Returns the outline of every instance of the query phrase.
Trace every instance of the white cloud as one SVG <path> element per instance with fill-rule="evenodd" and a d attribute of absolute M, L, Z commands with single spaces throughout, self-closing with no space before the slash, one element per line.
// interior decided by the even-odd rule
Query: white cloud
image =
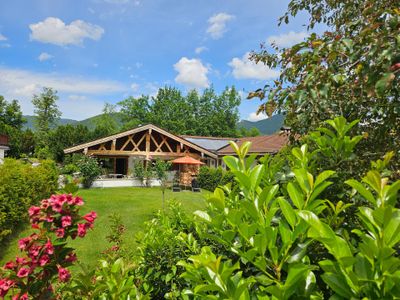
<path fill-rule="evenodd" d="M 45 52 L 43 52 L 39 55 L 38 60 L 42 62 L 48 60 L 52 58 L 53 56 Z"/>
<path fill-rule="evenodd" d="M 207 29 L 207 33 L 214 39 L 218 39 L 222 37 L 227 30 L 226 27 L 226 23 L 231 20 L 235 18 L 235 17 L 236 16 L 225 13 L 221 13 L 214 15 L 208 19 L 209 26 Z"/>
<path fill-rule="evenodd" d="M 51 87 L 60 92 L 73 93 L 100 94 L 107 93 L 120 92 L 126 90 L 127 88 L 118 82 L 112 81 L 88 79 L 83 78 L 80 76 L 65 76 L 55 73 L 42 73 L 23 70 L 0 67 L 0 90 L 5 90 L 9 92 L 16 92 L 21 95 L 32 96 L 32 92 L 37 92 L 42 86 Z M 24 93 L 25 90 L 28 93 Z"/>
<path fill-rule="evenodd" d="M 269 44 L 273 43 L 279 47 L 288 47 L 295 44 L 302 42 L 308 35 L 306 32 L 302 31 L 303 32 L 298 32 L 290 31 L 289 33 L 283 34 L 276 36 L 269 36 L 267 40 Z"/>
<path fill-rule="evenodd" d="M 198 54 L 199 54 L 207 50 L 208 50 L 208 48 L 204 46 L 200 46 L 202 47 L 198 47 L 195 49 L 195 53 Z"/>
<path fill-rule="evenodd" d="M 254 122 L 266 119 L 268 118 L 268 116 L 261 112 L 257 115 L 257 113 L 255 112 L 251 112 L 247 119 L 249 121 L 250 121 Z"/>
<path fill-rule="evenodd" d="M 7 37 L 0 33 L 0 41 L 6 41 L 9 39 Z"/>
<path fill-rule="evenodd" d="M 42 21 L 34 24 L 30 24 L 29 26 L 31 30 L 30 39 L 45 43 L 55 44 L 60 46 L 71 45 L 82 45 L 84 39 L 99 40 L 104 33 L 104 29 L 100 26 L 87 23 L 81 20 L 76 20 L 67 25 L 61 19 L 53 17 L 49 17 Z"/>
<path fill-rule="evenodd" d="M 175 79 L 175 82 L 179 83 L 191 88 L 205 88 L 209 86 L 209 82 L 207 76 L 208 71 L 209 73 L 209 68 L 208 68 L 202 64 L 201 60 L 197 59 L 189 59 L 183 56 L 175 65 L 174 63 L 174 68 L 178 73 Z"/>
<path fill-rule="evenodd" d="M 261 63 L 256 64 L 255 62 L 249 60 L 249 51 L 241 58 L 234 57 L 231 61 L 227 64 L 232 67 L 232 71 L 233 75 L 236 79 L 247 79 L 266 80 L 276 78 L 281 73 L 268 67 Z"/>
<path fill-rule="evenodd" d="M 64 117 L 79 119 L 89 117 L 101 112 L 102 106 L 97 99 L 102 99 L 103 102 L 116 93 L 122 93 L 129 90 L 129 87 L 115 81 L 106 80 L 88 79 L 81 76 L 67 76 L 56 73 L 45 73 L 9 68 L 0 66 L 0 89 L 3 95 L 7 99 L 19 99 L 24 114 L 33 114 L 33 107 L 31 103 L 32 95 L 36 93 L 40 93 L 42 87 L 51 87 L 58 91 L 60 95 L 59 105 Z M 75 102 L 79 100 L 79 105 Z"/>
<path fill-rule="evenodd" d="M 140 85 L 136 83 L 132 83 L 130 86 L 133 91 L 135 92 L 139 89 Z"/>
<path fill-rule="evenodd" d="M 87 97 L 83 95 L 79 95 L 71 94 L 73 95 L 69 95 L 68 98 L 69 100 L 76 101 L 84 101 L 88 98 Z"/>

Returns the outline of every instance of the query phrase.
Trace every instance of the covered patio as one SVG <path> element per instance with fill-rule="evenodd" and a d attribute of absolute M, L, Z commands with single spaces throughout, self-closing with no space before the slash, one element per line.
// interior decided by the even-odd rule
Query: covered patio
<path fill-rule="evenodd" d="M 136 161 L 142 161 L 146 167 L 157 159 L 172 161 L 181 158 L 191 158 L 199 162 L 198 164 L 182 164 L 183 173 L 182 184 L 187 184 L 190 178 L 198 174 L 199 164 L 210 164 L 213 160 L 214 164 L 218 158 L 217 154 L 210 151 L 181 137 L 170 133 L 152 124 L 148 124 L 128 131 L 123 132 L 82 144 L 71 147 L 64 150 L 65 154 L 80 153 L 96 157 L 101 165 L 103 172 L 101 179 L 106 180 L 112 180 L 133 179 L 133 166 Z M 173 164 L 173 169 L 171 175 L 179 170 L 179 164 Z"/>

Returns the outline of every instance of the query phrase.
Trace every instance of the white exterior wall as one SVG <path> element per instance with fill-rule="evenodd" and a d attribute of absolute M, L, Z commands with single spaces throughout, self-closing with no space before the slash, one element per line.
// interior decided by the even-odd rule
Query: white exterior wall
<path fill-rule="evenodd" d="M 93 182 L 92 188 L 98 188 L 119 187 L 143 187 L 142 182 L 136 179 L 98 179 Z M 150 186 L 160 186 L 160 182 L 157 180 L 151 180 L 151 182 Z"/>
<path fill-rule="evenodd" d="M 2 164 L 5 156 L 5 149 L 1 149 L 0 147 L 0 164 Z"/>

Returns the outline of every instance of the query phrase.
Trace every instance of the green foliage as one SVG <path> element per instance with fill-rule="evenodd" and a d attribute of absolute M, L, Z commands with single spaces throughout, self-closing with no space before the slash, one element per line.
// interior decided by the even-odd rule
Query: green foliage
<path fill-rule="evenodd" d="M 77 160 L 77 165 L 81 174 L 83 178 L 82 183 L 84 188 L 89 188 L 92 186 L 93 182 L 101 173 L 101 167 L 100 167 L 96 158 L 84 155 L 81 155 L 78 161 Z"/>
<path fill-rule="evenodd" d="M 258 53 L 253 53 L 252 57 L 254 61 L 263 63 L 268 67 L 281 69 L 280 77 L 272 83 L 250 94 L 248 98 L 259 97 L 265 101 L 260 110 L 270 113 L 277 110 L 286 112 L 286 122 L 292 129 L 292 134 L 303 134 L 320 126 L 322 122 L 341 114 L 351 120 L 358 119 L 362 125 L 357 128 L 359 134 L 365 132 L 368 137 L 357 150 L 368 162 L 372 157 L 376 159 L 392 149 L 398 149 L 400 144 L 400 111 L 399 107 L 400 45 L 399 33 L 400 15 L 397 1 L 392 0 L 386 1 L 362 0 L 347 1 L 337 0 L 329 1 L 307 0 L 292 0 L 288 6 L 288 10 L 281 20 L 287 23 L 290 17 L 306 11 L 309 15 L 309 30 L 319 24 L 327 29 L 323 34 L 312 33 L 302 42 L 286 48 L 273 47 L 274 53 L 264 48 Z M 398 156 L 394 162 L 398 169 L 399 161 Z"/>
<path fill-rule="evenodd" d="M 128 258 L 128 250 L 124 244 L 124 235 L 126 228 L 122 221 L 121 215 L 117 214 L 118 213 L 114 213 L 108 216 L 110 224 L 110 229 L 109 233 L 106 237 L 107 242 L 111 245 L 102 253 L 105 255 L 105 261 L 112 262 L 119 258 Z"/>
<path fill-rule="evenodd" d="M 105 103 L 103 110 L 103 112 L 99 117 L 95 119 L 95 124 L 96 126 L 93 132 L 93 138 L 98 138 L 110 135 L 116 133 L 119 129 L 118 123 L 117 122 L 114 117 L 116 113 L 116 106 L 108 103 Z"/>
<path fill-rule="evenodd" d="M 161 299 L 168 293 L 172 298 L 185 286 L 185 280 L 179 277 L 183 271 L 182 267 L 176 265 L 181 259 L 186 260 L 191 254 L 195 254 L 198 249 L 197 243 L 192 234 L 194 232 L 193 223 L 182 210 L 180 205 L 171 201 L 166 212 L 158 212 L 157 216 L 147 223 L 145 228 L 142 233 L 138 235 L 138 251 L 139 255 L 136 259 L 138 265 L 135 274 L 140 282 L 140 290 L 143 292 L 149 292 L 152 299 Z"/>
<path fill-rule="evenodd" d="M 133 267 L 127 263 L 121 258 L 115 260 L 110 262 L 105 260 L 101 260 L 98 267 L 95 270 L 82 266 L 82 271 L 77 274 L 78 275 L 71 280 L 73 281 L 61 289 L 63 299 L 92 299 L 96 300 L 115 299 L 151 299 L 146 296 L 139 293 L 135 285 L 135 279 L 132 273 Z"/>
<path fill-rule="evenodd" d="M 227 184 L 228 183 L 233 181 L 233 174 L 230 172 L 222 169 L 221 167 L 217 168 L 212 168 L 205 166 L 204 166 L 200 168 L 200 170 L 197 179 L 200 187 L 209 191 L 211 191 L 215 190 L 218 186 Z"/>
<path fill-rule="evenodd" d="M 41 94 L 33 96 L 32 103 L 36 109 L 34 111 L 37 116 L 35 125 L 38 131 L 44 132 L 48 132 L 51 126 L 54 125 L 57 120 L 62 115 L 58 108 L 56 103 L 59 98 L 56 91 L 52 88 L 44 87 Z"/>
<path fill-rule="evenodd" d="M 3 96 L 0 96 L 0 134 L 6 134 L 9 138 L 9 145 L 10 149 L 7 154 L 13 157 L 19 157 L 24 151 L 23 147 L 24 141 L 24 132 L 22 131 L 22 127 L 26 120 L 23 118 L 21 109 L 19 104 L 17 100 L 13 100 L 10 102 L 6 101 Z"/>
<path fill-rule="evenodd" d="M 61 125 L 50 131 L 49 136 L 49 149 L 51 153 L 50 155 L 58 162 L 62 162 L 64 159 L 64 154 L 63 150 L 74 145 L 86 142 L 92 138 L 92 134 L 87 127 L 79 124 L 77 125 Z"/>
<path fill-rule="evenodd" d="M 240 127 L 238 131 L 237 135 L 241 137 L 253 137 L 261 135 L 261 133 L 259 129 L 255 127 L 251 127 L 250 129 L 246 129 L 245 127 Z"/>
<path fill-rule="evenodd" d="M 145 167 L 145 162 L 141 160 L 138 160 L 134 162 L 133 169 L 133 174 L 136 178 L 140 180 L 144 186 L 150 186 L 150 182 L 154 175 L 154 171 L 152 166 L 149 162 Z M 161 172 L 160 169 L 159 172 Z"/>
<path fill-rule="evenodd" d="M 399 284 L 400 276 L 398 269 L 400 262 L 396 251 L 400 246 L 400 210 L 396 208 L 399 197 L 400 181 L 391 183 L 379 173 L 387 168 L 391 154 L 372 164 L 373 168 L 361 181 L 349 179 L 344 183 L 355 190 L 347 192 L 342 202 L 337 200 L 334 186 L 339 182 L 345 180 L 332 170 L 324 169 L 322 162 L 326 160 L 325 155 L 331 155 L 334 163 L 337 156 L 350 159 L 360 138 L 347 135 L 356 122 L 348 123 L 341 118 L 327 122 L 334 130 L 324 127 L 310 134 L 324 142 L 317 143 L 317 149 L 310 153 L 306 143 L 286 154 L 290 169 L 286 176 L 279 175 L 278 168 L 268 169 L 271 158 L 262 159 L 262 164 L 254 164 L 255 157 L 247 155 L 251 144 L 245 143 L 240 147 L 232 143 L 238 157 L 228 156 L 223 159 L 234 175 L 238 190 L 232 190 L 229 184 L 216 189 L 208 199 L 207 211 L 196 211 L 198 240 L 210 239 L 224 247 L 203 247 L 200 253 L 193 255 L 187 260 L 183 260 L 178 264 L 186 269 L 182 276 L 190 286 L 182 291 L 182 297 L 189 299 L 304 299 L 351 299 L 393 299 L 399 297 Z M 360 196 L 362 200 L 357 213 L 349 227 L 347 215 Z"/>
<path fill-rule="evenodd" d="M 171 87 L 165 87 L 158 90 L 158 94 L 151 99 L 147 96 L 142 96 L 138 98 L 130 97 L 118 103 L 121 107 L 122 118 L 124 123 L 123 128 L 129 129 L 140 124 L 152 123 L 171 132 L 178 134 L 218 136 L 227 136 L 232 137 L 236 136 L 236 128 L 239 118 L 238 107 L 240 103 L 240 97 L 235 87 L 227 88 L 218 96 L 213 87 L 205 89 L 201 95 L 195 90 L 189 91 L 185 97 L 178 89 Z"/>
<path fill-rule="evenodd" d="M 52 154 L 50 148 L 51 147 L 49 133 L 50 135 L 50 128 L 55 125 L 56 121 L 60 118 L 62 112 L 58 109 L 57 102 L 59 98 L 57 95 L 57 91 L 53 90 L 52 88 L 44 87 L 41 94 L 33 96 L 32 103 L 35 109 L 34 111 L 37 116 L 35 124 L 36 131 L 35 134 L 35 140 L 36 144 L 35 151 L 36 156 L 40 158 L 52 158 Z"/>
<path fill-rule="evenodd" d="M 78 166 L 72 163 L 69 163 L 62 167 L 61 172 L 61 174 L 69 175 L 73 175 L 75 173 L 79 172 L 80 170 Z"/>
<path fill-rule="evenodd" d="M 50 161 L 41 161 L 40 165 L 36 166 L 13 159 L 5 159 L 4 164 L 0 165 L 0 241 L 4 240 L 4 238 L 12 233 L 22 223 L 28 219 L 27 209 L 32 205 L 36 205 L 41 200 L 47 198 L 57 190 L 58 186 L 58 173 L 54 162 Z"/>

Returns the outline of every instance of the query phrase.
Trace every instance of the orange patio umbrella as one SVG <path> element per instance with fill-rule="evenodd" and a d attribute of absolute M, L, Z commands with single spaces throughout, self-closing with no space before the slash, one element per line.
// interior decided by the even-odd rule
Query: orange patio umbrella
<path fill-rule="evenodd" d="M 189 156 L 183 156 L 185 157 L 180 157 L 171 161 L 172 163 L 177 164 L 188 164 L 201 165 L 206 164 Z"/>

